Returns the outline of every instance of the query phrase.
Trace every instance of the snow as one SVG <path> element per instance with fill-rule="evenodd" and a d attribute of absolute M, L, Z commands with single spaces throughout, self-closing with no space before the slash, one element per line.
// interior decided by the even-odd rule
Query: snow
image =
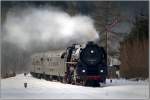
<path fill-rule="evenodd" d="M 39 79 L 33 78 L 29 73 L 26 77 L 22 74 L 21 74 L 14 77 L 13 77 L 1 80 L 1 98 L 8 99 L 52 99 L 148 99 L 149 95 L 149 85 L 148 80 L 144 81 L 131 81 L 123 79 L 118 79 L 120 80 L 114 79 L 112 80 L 112 84 L 108 78 L 105 86 L 99 87 L 87 87 L 74 85 L 66 84 L 58 82 L 47 81 L 43 79 Z M 26 88 L 24 88 L 24 83 L 26 82 L 28 83 L 28 87 Z"/>

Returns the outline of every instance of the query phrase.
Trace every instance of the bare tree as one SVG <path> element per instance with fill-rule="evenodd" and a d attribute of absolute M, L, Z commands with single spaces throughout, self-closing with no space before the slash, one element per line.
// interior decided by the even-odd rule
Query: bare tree
<path fill-rule="evenodd" d="M 119 42 L 122 38 L 122 37 L 121 33 L 113 32 L 112 29 L 117 24 L 122 21 L 121 18 L 119 7 L 119 4 L 115 2 L 116 3 L 108 1 L 103 1 L 105 2 L 94 2 L 95 7 L 95 11 L 92 16 L 95 20 L 95 24 L 96 28 L 100 33 L 99 32 L 100 39 L 98 43 L 102 46 L 104 46 L 107 51 L 108 57 L 107 56 L 108 60 L 107 61 L 109 65 L 109 56 L 118 55 L 119 51 L 118 47 L 116 46 L 120 43 Z"/>
<path fill-rule="evenodd" d="M 132 30 L 128 36 L 121 44 L 121 54 L 120 58 L 122 63 L 121 64 L 121 74 L 123 77 L 134 78 L 132 77 L 136 78 L 138 77 L 147 78 L 148 76 L 148 45 L 149 45 L 148 40 L 148 18 L 146 18 L 140 17 L 136 22 Z"/>

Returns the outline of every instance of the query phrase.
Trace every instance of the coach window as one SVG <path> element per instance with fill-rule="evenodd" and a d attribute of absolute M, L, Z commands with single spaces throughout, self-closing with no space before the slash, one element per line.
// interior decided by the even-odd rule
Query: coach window
<path fill-rule="evenodd" d="M 50 59 L 49 57 L 49 61 L 52 61 L 51 57 Z"/>
<path fill-rule="evenodd" d="M 36 64 L 39 64 L 39 62 L 40 61 L 36 60 Z"/>
<path fill-rule="evenodd" d="M 41 58 L 41 61 L 43 61 L 43 58 Z"/>

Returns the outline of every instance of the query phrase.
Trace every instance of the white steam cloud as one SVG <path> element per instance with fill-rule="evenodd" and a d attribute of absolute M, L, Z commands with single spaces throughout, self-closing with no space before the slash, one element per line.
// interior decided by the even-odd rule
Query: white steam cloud
<path fill-rule="evenodd" d="M 65 12 L 52 8 L 53 7 L 47 8 L 30 8 L 32 7 L 24 9 L 11 11 L 8 12 L 6 20 L 4 24 L 4 29 L 6 33 L 4 37 L 4 40 L 8 41 L 24 49 L 32 48 L 33 47 L 40 48 L 44 47 L 57 48 L 64 47 L 73 43 L 83 43 L 87 41 L 92 41 L 98 39 L 98 35 L 97 32 L 94 27 L 93 20 L 89 17 L 80 15 L 72 16 L 71 16 Z"/>

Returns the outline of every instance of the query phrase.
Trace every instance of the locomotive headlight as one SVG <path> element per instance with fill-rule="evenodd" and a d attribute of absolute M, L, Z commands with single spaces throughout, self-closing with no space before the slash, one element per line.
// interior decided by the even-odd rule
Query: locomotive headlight
<path fill-rule="evenodd" d="M 93 50 L 90 51 L 93 55 L 94 51 Z"/>
<path fill-rule="evenodd" d="M 86 70 L 84 69 L 82 71 L 84 74 Z"/>
<path fill-rule="evenodd" d="M 103 71 L 105 70 L 100 70 L 101 73 L 105 72 Z"/>

